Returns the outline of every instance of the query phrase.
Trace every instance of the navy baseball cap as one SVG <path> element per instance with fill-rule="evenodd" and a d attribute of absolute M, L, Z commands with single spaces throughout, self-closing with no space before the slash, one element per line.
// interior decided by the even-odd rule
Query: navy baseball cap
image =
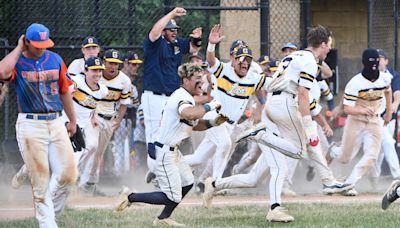
<path fill-rule="evenodd" d="M 282 47 L 281 51 L 283 51 L 287 48 L 290 48 L 296 50 L 298 49 L 296 45 L 293 43 L 289 43 L 291 42 L 287 43 Z"/>
<path fill-rule="evenodd" d="M 268 64 L 270 61 L 270 59 L 268 55 L 264 55 L 260 56 L 260 58 L 258 59 L 258 63 L 261 65 Z"/>
<path fill-rule="evenodd" d="M 85 48 L 94 46 L 95 47 L 100 47 L 99 44 L 98 39 L 93 36 L 89 36 L 85 38 L 82 43 L 82 47 Z"/>
<path fill-rule="evenodd" d="M 41 24 L 36 23 L 32 23 L 27 29 L 26 32 L 25 37 L 30 43 L 30 44 L 36 48 L 49 48 L 54 46 L 54 42 L 49 38 L 50 36 L 50 32 L 48 28 Z"/>
<path fill-rule="evenodd" d="M 271 58 L 270 57 L 270 62 L 268 63 L 269 69 L 271 72 L 275 72 L 277 70 L 278 66 L 278 61 Z"/>
<path fill-rule="evenodd" d="M 91 57 L 86 60 L 85 61 L 85 68 L 88 69 L 99 69 L 104 70 L 105 68 L 105 67 L 101 58 L 97 57 Z"/>
<path fill-rule="evenodd" d="M 238 58 L 244 56 L 248 57 L 253 58 L 251 49 L 246 46 L 241 46 L 243 47 L 239 47 L 235 53 L 235 58 Z"/>
<path fill-rule="evenodd" d="M 246 42 L 242 40 L 238 39 L 240 40 L 234 40 L 231 45 L 230 50 L 230 55 L 231 55 L 236 51 L 234 50 L 241 46 L 247 46 Z"/>
<path fill-rule="evenodd" d="M 380 57 L 383 57 L 384 59 L 388 59 L 388 54 L 382 49 L 377 49 L 378 52 Z"/>
<path fill-rule="evenodd" d="M 110 62 L 119 63 L 123 63 L 123 62 L 120 58 L 120 54 L 118 50 L 113 49 L 109 49 L 104 52 L 104 57 L 103 57 L 105 61 Z"/>
<path fill-rule="evenodd" d="M 164 29 L 164 30 L 169 29 L 180 29 L 180 27 L 179 27 L 174 19 L 171 19 L 167 24 Z"/>
<path fill-rule="evenodd" d="M 130 51 L 125 55 L 124 60 L 129 62 L 130 63 L 139 64 L 143 62 L 143 61 L 139 59 L 139 56 L 134 52 Z"/>

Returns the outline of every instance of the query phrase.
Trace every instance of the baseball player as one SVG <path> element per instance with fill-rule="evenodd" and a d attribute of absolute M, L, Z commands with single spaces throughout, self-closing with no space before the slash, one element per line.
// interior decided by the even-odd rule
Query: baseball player
<path fill-rule="evenodd" d="M 84 74 L 85 66 L 85 60 L 86 60 L 91 57 L 98 57 L 100 50 L 100 48 L 98 40 L 93 36 L 88 36 L 83 40 L 81 49 L 83 56 L 83 58 L 76 59 L 72 61 L 68 68 L 68 72 L 70 76 L 76 76 L 74 75 Z"/>
<path fill-rule="evenodd" d="M 85 135 L 88 136 L 93 132 L 93 128 L 98 126 L 98 122 L 96 117 L 94 114 L 98 101 L 105 97 L 108 93 L 108 89 L 103 85 L 99 85 L 99 81 L 102 76 L 104 68 L 102 60 L 97 57 L 90 57 L 85 62 L 85 67 L 84 74 L 80 74 L 72 77 L 73 85 L 69 86 L 72 91 L 73 104 L 77 119 L 76 121 L 79 128 L 81 128 Z M 12 187 L 16 189 L 20 187 L 28 176 L 28 171 L 25 164 L 21 168 L 13 178 L 12 183 Z M 81 164 L 79 161 L 83 151 L 75 151 L 74 155 L 76 164 Z M 92 147 L 98 147 L 89 140 L 85 140 L 86 144 L 86 149 L 91 150 Z M 67 115 L 63 111 L 61 119 L 65 122 L 69 122 Z M 87 162 L 85 161 L 81 163 Z"/>
<path fill-rule="evenodd" d="M 209 158 L 213 157 L 213 164 L 212 179 L 215 180 L 221 178 L 228 160 L 232 147 L 232 143 L 231 136 L 235 127 L 235 123 L 241 116 L 248 102 L 250 95 L 259 91 L 263 85 L 266 78 L 249 70 L 252 59 L 252 55 L 251 50 L 247 47 L 239 47 L 236 52 L 232 65 L 220 62 L 215 56 L 215 45 L 221 41 L 222 37 L 220 33 L 220 25 L 215 25 L 211 31 L 209 38 L 209 46 L 207 50 L 207 61 L 210 67 L 209 70 L 214 75 L 212 79 L 216 81 L 216 86 L 213 92 L 212 96 L 222 104 L 221 112 L 229 118 L 228 122 L 206 131 L 206 135 L 201 144 L 205 144 L 209 148 L 205 148 L 200 145 L 193 154 L 185 156 L 185 161 L 192 167 L 205 163 Z M 211 118 L 215 117 L 216 113 L 210 113 L 205 118 Z M 216 150 L 210 149 L 214 145 L 216 146 Z"/>
<path fill-rule="evenodd" d="M 289 55 L 295 51 L 299 50 L 298 49 L 297 45 L 289 42 L 290 43 L 286 43 L 281 49 L 281 53 L 283 58 Z"/>
<path fill-rule="evenodd" d="M 391 111 L 392 96 L 390 87 L 391 77 L 389 74 L 379 71 L 379 52 L 375 49 L 370 48 L 365 50 L 362 55 L 362 62 L 364 66 L 362 72 L 354 76 L 347 84 L 345 88 L 343 104 L 344 104 L 344 111 L 348 116 L 344 129 L 344 131 L 341 148 L 333 147 L 328 152 L 330 157 L 336 158 L 343 163 L 347 163 L 355 157 L 362 145 L 364 154 L 354 167 L 351 173 L 347 178 L 344 183 L 354 185 L 375 163 L 381 147 L 381 140 L 382 124 L 387 125 L 391 118 L 392 110 Z M 381 101 L 384 96 L 386 100 L 386 113 L 384 114 L 383 123 L 379 116 L 379 110 L 381 105 Z"/>
<path fill-rule="evenodd" d="M 98 104 L 96 110 L 96 114 L 99 122 L 99 126 L 95 128 L 93 132 L 86 136 L 88 141 L 93 142 L 93 145 L 97 145 L 86 151 L 80 160 L 87 161 L 78 165 L 80 165 L 81 174 L 78 186 L 82 191 L 95 195 L 106 195 L 101 191 L 99 190 L 97 185 L 99 181 L 100 164 L 104 153 L 114 131 L 119 128 L 121 121 L 125 114 L 128 104 L 130 104 L 131 90 L 131 81 L 125 74 L 118 70 L 120 62 L 121 63 L 119 51 L 112 49 L 106 50 L 103 57 L 105 65 L 103 76 L 100 80 L 100 84 L 105 85 L 108 89 L 108 93 L 105 98 L 101 99 Z M 117 156 L 113 153 L 114 158 Z"/>
<path fill-rule="evenodd" d="M 398 158 L 395 146 L 395 141 L 393 137 L 394 132 L 395 128 L 395 118 L 392 117 L 391 121 L 386 126 L 382 126 L 382 140 L 381 151 L 378 156 L 377 160 L 372 169 L 372 183 L 375 184 L 379 177 L 381 173 L 381 168 L 384 157 L 390 169 L 391 174 L 394 179 L 400 179 L 400 171 L 399 158 Z M 388 61 L 387 55 L 385 51 L 381 49 L 377 49 L 380 57 L 379 66 L 379 70 L 388 74 L 390 74 L 393 79 L 393 75 L 388 71 L 387 66 L 389 62 Z M 385 99 L 382 99 L 382 104 L 380 116 L 382 115 L 386 108 L 385 103 Z M 396 88 L 392 86 L 392 94 Z M 395 110 L 393 106 L 393 110 Z M 392 102 L 395 103 L 395 101 Z"/>
<path fill-rule="evenodd" d="M 185 196 L 193 186 L 193 175 L 189 166 L 183 161 L 181 152 L 178 147 L 183 139 L 190 137 L 192 130 L 204 130 L 219 124 L 220 114 L 216 119 L 208 120 L 201 119 L 205 113 L 219 108 L 221 106 L 214 100 L 209 103 L 202 105 L 196 105 L 193 96 L 202 94 L 202 68 L 198 66 L 189 64 L 183 64 L 178 70 L 182 86 L 173 93 L 168 100 L 164 108 L 160 126 L 160 130 L 159 135 L 155 142 L 156 148 L 156 163 L 154 168 L 161 191 L 146 193 L 128 193 L 127 188 L 124 189 L 119 198 L 115 211 L 119 212 L 123 210 L 132 203 L 139 202 L 161 205 L 165 205 L 164 209 L 158 217 L 153 221 L 153 225 L 185 226 L 169 218 L 171 214 Z"/>
<path fill-rule="evenodd" d="M 72 83 L 67 76 L 67 68 L 59 55 L 46 49 L 55 45 L 50 38 L 50 30 L 43 25 L 34 23 L 27 28 L 26 33 L 19 38 L 17 47 L 0 62 L 0 80 L 10 80 L 14 83 L 16 92 L 19 112 L 16 124 L 16 135 L 20 151 L 27 168 L 32 187 L 35 215 L 40 227 L 58 227 L 55 220 L 55 213 L 59 213 L 63 210 L 69 190 L 69 186 L 76 181 L 77 173 L 76 165 L 73 156 L 73 149 L 68 136 L 76 133 L 76 121 L 71 94 L 68 88 Z M 70 120 L 66 125 L 60 117 L 63 109 Z"/>

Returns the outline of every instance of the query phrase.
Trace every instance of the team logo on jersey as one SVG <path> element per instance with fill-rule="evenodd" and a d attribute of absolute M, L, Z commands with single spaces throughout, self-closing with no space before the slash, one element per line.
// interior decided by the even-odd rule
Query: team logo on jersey
<path fill-rule="evenodd" d="M 180 49 L 179 46 L 174 46 L 174 53 L 175 55 L 180 53 Z"/>
<path fill-rule="evenodd" d="M 42 40 L 46 40 L 47 36 L 47 32 L 39 32 L 40 38 Z"/>
<path fill-rule="evenodd" d="M 228 94 L 233 95 L 242 95 L 246 93 L 246 89 L 242 87 L 240 87 L 238 83 L 234 83 L 234 85 L 233 83 L 231 89 L 227 91 Z"/>

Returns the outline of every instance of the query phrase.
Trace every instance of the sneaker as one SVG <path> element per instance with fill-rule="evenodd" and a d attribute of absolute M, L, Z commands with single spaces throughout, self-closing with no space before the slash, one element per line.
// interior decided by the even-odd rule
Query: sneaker
<path fill-rule="evenodd" d="M 205 189 L 203 195 L 203 206 L 207 208 L 211 208 L 212 206 L 212 201 L 214 194 L 215 189 L 212 184 L 212 182 L 213 182 L 211 177 L 208 177 L 205 181 Z"/>
<path fill-rule="evenodd" d="M 397 191 L 400 186 L 400 180 L 396 180 L 392 182 L 390 186 L 389 186 L 382 199 L 382 203 L 381 206 L 383 210 L 386 210 L 392 202 L 399 198 Z"/>
<path fill-rule="evenodd" d="M 316 173 L 314 169 L 314 167 L 310 166 L 308 166 L 308 170 L 306 176 L 306 180 L 310 182 L 314 179 Z"/>
<path fill-rule="evenodd" d="M 23 175 L 22 176 L 20 172 L 17 172 L 14 176 L 12 180 L 12 183 L 11 184 L 14 189 L 19 189 L 24 183 L 27 178 L 27 176 Z"/>
<path fill-rule="evenodd" d="M 179 223 L 175 221 L 170 218 L 161 219 L 157 218 L 153 221 L 153 226 L 171 226 L 180 227 L 184 227 L 187 225 Z"/>
<path fill-rule="evenodd" d="M 330 154 L 333 147 L 338 145 L 334 142 L 332 142 L 327 149 L 327 151 L 325 157 L 325 158 L 328 166 L 329 165 L 332 163 L 333 159 L 333 158 Z"/>
<path fill-rule="evenodd" d="M 83 185 L 84 186 L 79 187 L 79 190 L 85 194 L 87 194 L 93 196 L 99 196 L 101 197 L 110 196 L 104 192 L 94 183 L 89 183 L 89 182 Z"/>
<path fill-rule="evenodd" d="M 129 188 L 128 188 L 125 186 L 123 186 L 120 192 L 118 197 L 117 202 L 114 208 L 114 212 L 122 212 L 123 210 L 131 205 L 131 201 L 130 203 L 128 197 L 130 193 Z"/>
<path fill-rule="evenodd" d="M 353 197 L 358 195 L 358 192 L 353 188 L 351 188 L 347 190 L 342 192 L 341 194 L 344 196 L 348 196 Z"/>
<path fill-rule="evenodd" d="M 145 175 L 145 182 L 148 184 L 152 182 L 154 179 L 155 181 L 156 175 L 154 173 L 149 170 Z"/>
<path fill-rule="evenodd" d="M 240 141 L 249 137 L 256 136 L 258 132 L 267 130 L 266 129 L 266 125 L 263 123 L 261 122 L 242 132 L 237 138 L 235 142 L 238 143 Z"/>
<path fill-rule="evenodd" d="M 323 194 L 328 195 L 336 193 L 342 193 L 351 189 L 353 189 L 354 185 L 354 184 L 337 183 L 337 182 L 330 185 L 323 185 Z"/>
<path fill-rule="evenodd" d="M 267 213 L 266 219 L 270 222 L 290 222 L 294 221 L 294 217 L 288 214 L 287 215 L 287 210 L 282 207 L 278 206 L 279 207 L 274 208 L 274 210 L 269 210 L 268 215 Z"/>

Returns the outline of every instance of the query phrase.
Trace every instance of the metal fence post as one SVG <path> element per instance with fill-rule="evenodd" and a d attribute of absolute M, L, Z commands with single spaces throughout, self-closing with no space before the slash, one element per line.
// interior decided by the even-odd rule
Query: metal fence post
<path fill-rule="evenodd" d="M 372 45 L 372 28 L 373 12 L 373 0 L 368 0 L 368 32 L 367 43 L 369 49 Z"/>
<path fill-rule="evenodd" d="M 262 55 L 266 54 L 270 55 L 269 44 L 269 0 L 261 0 L 260 5 L 260 45 L 260 55 Z"/>
<path fill-rule="evenodd" d="M 311 0 L 305 0 L 301 1 L 301 16 L 303 19 L 303 25 L 301 31 L 301 37 L 302 47 L 305 48 L 307 47 L 307 33 L 308 29 L 311 25 Z"/>
<path fill-rule="evenodd" d="M 9 102 L 9 95 L 7 95 L 6 97 L 5 95 L 4 106 L 4 139 L 2 140 L 5 140 L 9 138 L 8 136 L 9 132 L 9 127 L 10 115 L 11 115 L 9 111 L 10 107 Z M 4 43 L 4 56 L 7 56 L 9 53 L 9 48 L 10 48 L 9 44 L 8 39 L 4 38 L 0 38 L 0 41 Z"/>
<path fill-rule="evenodd" d="M 397 72 L 398 68 L 398 0 L 393 0 L 393 8 L 394 26 L 394 68 Z"/>

